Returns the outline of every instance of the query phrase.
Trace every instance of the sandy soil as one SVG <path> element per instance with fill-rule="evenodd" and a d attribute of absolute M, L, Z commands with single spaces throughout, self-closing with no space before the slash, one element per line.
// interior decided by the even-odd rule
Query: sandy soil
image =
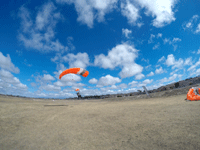
<path fill-rule="evenodd" d="M 0 149 L 3 150 L 85 150 L 148 150 L 152 149 L 157 150 L 180 150 L 196 150 L 200 149 L 200 101 L 196 101 L 192 102 L 184 100 L 186 96 L 185 94 L 175 96 L 159 98 L 140 99 L 134 100 L 130 97 L 114 99 L 94 100 L 75 100 L 77 101 L 57 100 L 53 101 L 38 99 L 30 99 L 1 96 L 0 99 Z"/>

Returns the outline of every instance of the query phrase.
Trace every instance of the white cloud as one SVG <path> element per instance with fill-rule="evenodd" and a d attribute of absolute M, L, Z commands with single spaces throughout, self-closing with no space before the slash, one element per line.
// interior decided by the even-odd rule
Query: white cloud
<path fill-rule="evenodd" d="M 155 46 L 154 44 L 153 50 L 158 49 L 159 49 L 160 43 L 158 42 Z"/>
<path fill-rule="evenodd" d="M 157 38 L 162 38 L 162 33 L 158 33 L 157 36 Z"/>
<path fill-rule="evenodd" d="M 183 25 L 182 24 L 184 30 L 188 30 L 194 33 L 195 34 L 196 34 L 200 32 L 200 28 L 199 17 L 198 15 L 194 15 L 188 22 L 184 22 Z"/>
<path fill-rule="evenodd" d="M 61 90 L 61 88 L 54 85 L 53 85 L 47 84 L 49 85 L 40 86 L 39 88 L 40 90 L 53 91 L 57 92 Z"/>
<path fill-rule="evenodd" d="M 60 14 L 60 12 L 56 11 L 56 7 L 55 6 L 52 2 L 49 2 L 45 4 L 38 10 L 35 20 L 35 22 L 31 17 L 31 15 L 29 11 L 23 5 L 20 9 L 19 12 L 19 16 L 22 20 L 21 24 L 22 30 L 19 35 L 18 37 L 21 42 L 28 48 L 32 48 L 38 50 L 42 52 L 57 51 L 64 51 L 68 50 L 68 49 L 67 45 L 66 47 L 61 44 L 58 39 L 55 39 L 55 36 L 54 29 L 58 21 L 59 20 L 63 18 Z"/>
<path fill-rule="evenodd" d="M 180 42 L 182 40 L 179 38 L 173 38 L 172 42 Z"/>
<path fill-rule="evenodd" d="M 116 87 L 120 87 L 118 88 L 124 89 L 128 87 L 127 84 L 123 83 L 121 84 Z"/>
<path fill-rule="evenodd" d="M 173 21 L 175 21 L 174 13 L 172 9 L 174 8 L 177 1 L 175 0 L 164 0 L 166 1 L 158 0 L 150 0 L 152 1 L 146 0 L 136 0 L 140 5 L 142 7 L 146 8 L 146 10 L 145 14 L 147 15 L 151 15 L 152 17 L 156 17 L 153 21 L 153 26 L 158 27 L 163 27 L 165 25 L 169 24 Z"/>
<path fill-rule="evenodd" d="M 196 70 L 196 75 L 200 75 L 200 68 Z"/>
<path fill-rule="evenodd" d="M 199 60 L 193 65 L 189 68 L 188 69 L 187 71 L 190 71 L 195 72 L 193 71 L 197 68 L 196 67 L 200 65 L 200 57 Z"/>
<path fill-rule="evenodd" d="M 113 10 L 114 7 L 115 9 L 118 0 L 74 0 L 76 1 L 70 0 L 56 0 L 57 3 L 64 4 L 74 4 L 76 10 L 78 14 L 77 22 L 78 21 L 84 24 L 88 24 L 86 25 L 91 28 L 93 27 L 94 20 L 97 19 L 98 22 L 103 22 L 104 20 L 105 15 Z"/>
<path fill-rule="evenodd" d="M 169 74 L 171 75 L 175 74 L 178 70 L 179 72 L 179 69 L 177 69 L 173 71 Z"/>
<path fill-rule="evenodd" d="M 145 15 L 150 16 L 150 15 L 154 18 L 153 22 L 153 26 L 158 27 L 162 27 L 165 25 L 169 24 L 173 21 L 175 21 L 175 19 L 173 9 L 177 0 L 167 0 L 163 1 L 159 0 L 154 0 L 150 1 L 146 0 L 125 0 L 123 1 L 115 0 L 66 0 L 56 0 L 57 3 L 63 4 L 67 4 L 69 5 L 74 4 L 76 10 L 78 15 L 77 21 L 87 25 L 88 27 L 92 28 L 96 19 L 99 23 L 105 21 L 105 15 L 113 11 L 113 9 L 117 9 L 118 10 L 117 6 L 118 2 L 120 3 L 120 7 L 122 15 L 126 17 L 128 21 L 128 23 L 132 25 L 136 25 L 140 27 L 144 24 L 138 21 L 141 17 L 138 12 L 144 8 L 146 9 Z"/>
<path fill-rule="evenodd" d="M 166 62 L 165 62 L 167 66 L 172 66 L 172 69 L 178 68 L 179 69 L 183 68 L 183 66 L 187 65 L 191 65 L 192 60 L 191 57 L 186 59 L 185 58 L 185 62 L 182 58 L 179 58 L 179 60 L 175 60 L 175 58 L 173 54 L 169 54 L 171 55 L 168 55 Z"/>
<path fill-rule="evenodd" d="M 168 55 L 166 62 L 167 65 L 170 66 L 171 66 L 175 64 L 175 59 L 173 55 L 174 54 L 169 54 L 171 55 Z"/>
<path fill-rule="evenodd" d="M 44 74 L 43 79 L 43 80 L 48 81 L 54 80 L 56 79 L 52 76 L 48 74 Z"/>
<path fill-rule="evenodd" d="M 132 25 L 136 25 L 140 27 L 142 25 L 141 23 L 137 23 L 137 20 L 142 17 L 139 16 L 139 9 L 134 6 L 129 0 L 126 0 L 126 3 L 123 3 L 122 1 L 121 6 L 121 12 L 123 16 L 127 17 L 128 21 L 128 23 Z"/>
<path fill-rule="evenodd" d="M 144 85 L 149 84 L 153 82 L 153 79 L 149 80 L 150 79 L 147 79 L 143 81 L 143 84 L 146 84 Z"/>
<path fill-rule="evenodd" d="M 61 79 L 62 82 L 67 82 L 71 81 L 72 82 L 76 82 L 81 81 L 81 79 L 80 75 L 72 74 L 68 74 L 64 75 Z M 61 72 L 60 71 L 60 73 L 61 73 Z"/>
<path fill-rule="evenodd" d="M 116 77 L 114 77 L 110 75 L 106 75 L 106 76 L 100 78 L 98 82 L 97 87 L 99 87 L 111 85 L 115 85 L 116 83 L 120 83 L 121 81 L 122 80 Z"/>
<path fill-rule="evenodd" d="M 137 74 L 135 77 L 136 80 L 139 80 L 145 77 L 143 74 Z"/>
<path fill-rule="evenodd" d="M 31 85 L 32 87 L 36 87 L 38 85 L 36 83 L 32 82 Z"/>
<path fill-rule="evenodd" d="M 165 61 L 165 57 L 163 56 L 157 61 L 160 62 Z"/>
<path fill-rule="evenodd" d="M 151 72 L 146 76 L 148 77 L 149 76 L 153 76 L 154 74 L 155 73 Z"/>
<path fill-rule="evenodd" d="M 168 44 L 173 46 L 174 50 L 174 52 L 177 48 L 178 47 L 177 42 L 181 42 L 182 40 L 179 38 L 174 38 L 171 40 L 168 38 L 166 38 L 163 40 L 164 44 L 168 43 Z"/>
<path fill-rule="evenodd" d="M 1 51 L 0 53 L 0 68 L 10 71 L 14 73 L 19 73 L 20 71 L 18 67 L 15 67 L 15 66 L 12 62 L 9 54 L 8 53 L 6 58 L 2 53 Z"/>
<path fill-rule="evenodd" d="M 123 27 L 122 32 L 125 36 L 127 38 L 129 38 L 129 36 L 132 32 L 132 30 L 124 29 Z"/>
<path fill-rule="evenodd" d="M 186 59 L 184 63 L 184 65 L 192 65 L 192 58 L 190 57 Z"/>
<path fill-rule="evenodd" d="M 141 71 L 142 73 L 143 67 L 135 63 L 132 64 L 127 64 L 123 66 L 122 70 L 119 74 L 121 78 L 124 78 L 134 76 L 136 75 L 138 79 L 141 74 L 140 75 Z"/>
<path fill-rule="evenodd" d="M 162 67 L 158 68 L 160 69 L 156 69 L 155 73 L 157 74 L 161 74 L 165 72 L 164 71 Z"/>
<path fill-rule="evenodd" d="M 200 54 L 200 47 L 197 52 L 197 54 Z"/>
<path fill-rule="evenodd" d="M 21 83 L 19 79 L 13 76 L 9 71 L 2 69 L 0 71 L 0 93 L 5 94 L 13 94 L 11 95 L 21 94 L 23 95 L 26 90 L 27 92 L 28 87 L 24 84 Z"/>
<path fill-rule="evenodd" d="M 137 86 L 138 82 L 137 81 L 133 81 L 128 84 L 129 85 L 133 86 L 131 87 Z"/>
<path fill-rule="evenodd" d="M 144 68 L 147 69 L 151 67 L 151 65 L 149 65 Z"/>
<path fill-rule="evenodd" d="M 150 39 L 148 41 L 149 44 L 155 42 L 153 40 L 155 37 L 155 35 L 153 34 L 151 34 Z"/>
<path fill-rule="evenodd" d="M 200 22 L 197 26 L 195 33 L 199 33 L 200 31 Z"/>
<path fill-rule="evenodd" d="M 183 75 L 174 74 L 167 79 L 166 77 L 160 80 L 161 83 L 173 81 L 178 77 L 181 78 L 182 76 Z"/>
<path fill-rule="evenodd" d="M 134 61 L 138 56 L 137 52 L 139 51 L 134 48 L 134 47 L 125 43 L 118 45 L 108 52 L 108 55 L 106 56 L 103 54 L 102 54 L 95 56 L 94 64 L 97 66 L 99 66 L 105 69 L 110 68 L 108 69 L 113 69 L 116 67 L 121 67 L 122 69 L 120 73 L 119 72 L 120 77 L 124 78 L 133 76 L 142 72 L 143 68 L 143 67 L 135 63 Z"/>
<path fill-rule="evenodd" d="M 68 54 L 64 56 L 61 58 L 64 62 L 68 62 L 69 64 L 69 68 L 76 67 L 84 68 L 85 69 L 89 64 L 89 57 L 87 53 L 79 53 L 76 55 L 75 55 L 71 53 L 69 54 Z"/>
<path fill-rule="evenodd" d="M 97 84 L 98 80 L 94 78 L 93 78 L 89 80 L 89 83 L 93 84 Z"/>

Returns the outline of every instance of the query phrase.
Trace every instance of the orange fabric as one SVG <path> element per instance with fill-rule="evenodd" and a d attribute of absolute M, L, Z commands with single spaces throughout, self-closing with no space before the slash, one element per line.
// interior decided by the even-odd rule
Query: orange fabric
<path fill-rule="evenodd" d="M 89 75 L 89 72 L 87 71 L 81 76 L 86 77 Z"/>
<path fill-rule="evenodd" d="M 194 90 L 195 89 L 190 89 L 187 94 L 187 100 L 195 101 L 196 100 L 200 100 L 200 96 L 199 95 L 195 95 Z M 200 90 L 200 89 L 199 88 L 199 90 Z"/>
<path fill-rule="evenodd" d="M 67 74 L 72 73 L 77 74 L 79 72 L 80 68 L 69 68 L 71 69 L 67 69 L 60 74 L 59 79 L 63 78 L 61 77 Z"/>

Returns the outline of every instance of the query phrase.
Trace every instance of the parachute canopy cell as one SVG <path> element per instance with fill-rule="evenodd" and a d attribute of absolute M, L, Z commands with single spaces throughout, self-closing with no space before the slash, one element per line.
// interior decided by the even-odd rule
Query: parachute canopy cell
<path fill-rule="evenodd" d="M 190 89 L 189 90 L 187 94 L 187 100 L 194 101 L 200 100 L 200 93 L 199 95 L 200 91 L 200 88 L 198 87 L 193 87 Z"/>
<path fill-rule="evenodd" d="M 61 79 L 64 75 L 72 73 L 70 74 L 78 74 L 84 76 L 82 77 L 87 77 L 89 73 L 88 71 L 82 68 L 71 68 L 67 69 L 60 74 L 59 79 Z"/>

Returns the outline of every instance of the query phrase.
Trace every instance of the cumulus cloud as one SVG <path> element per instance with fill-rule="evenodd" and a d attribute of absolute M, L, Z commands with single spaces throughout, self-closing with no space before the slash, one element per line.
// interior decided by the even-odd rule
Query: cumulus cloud
<path fill-rule="evenodd" d="M 0 68 L 2 68 L 2 69 L 10 71 L 14 73 L 19 73 L 20 71 L 18 67 L 15 67 L 15 66 L 12 62 L 9 54 L 7 54 L 7 57 L 2 54 L 2 52 L 0 52 Z"/>
<path fill-rule="evenodd" d="M 116 77 L 114 77 L 110 75 L 106 75 L 106 76 L 101 77 L 98 82 L 97 87 L 99 87 L 111 85 L 115 85 L 116 83 L 120 83 L 121 81 L 122 80 Z"/>
<path fill-rule="evenodd" d="M 143 81 L 143 84 L 146 84 L 144 85 L 149 84 L 153 82 L 153 79 L 149 80 L 150 79 L 147 79 Z"/>
<path fill-rule="evenodd" d="M 187 59 L 185 60 L 184 65 L 192 65 L 192 58 L 190 56 L 189 58 L 185 58 Z"/>
<path fill-rule="evenodd" d="M 133 81 L 128 84 L 129 85 L 133 86 L 131 87 L 137 86 L 138 82 L 137 81 Z"/>
<path fill-rule="evenodd" d="M 85 24 L 89 27 L 92 28 L 96 19 L 99 23 L 105 21 L 105 15 L 111 12 L 115 9 L 120 9 L 117 7 L 118 1 L 120 4 L 121 14 L 125 17 L 127 18 L 129 24 L 134 25 L 140 27 L 144 24 L 140 22 L 138 20 L 142 18 L 140 15 L 139 11 L 145 9 L 145 15 L 150 16 L 151 16 L 156 19 L 154 19 L 152 24 L 156 27 L 162 27 L 170 23 L 175 20 L 173 9 L 174 8 L 177 1 L 178 0 L 165 0 L 164 2 L 159 0 L 154 0 L 150 1 L 146 0 L 126 0 L 122 1 L 116 0 L 74 0 L 76 1 L 70 0 L 56 0 L 57 3 L 62 4 L 66 4 L 70 5 L 74 4 L 76 10 L 78 15 L 77 21 L 82 22 L 80 23 Z"/>
<path fill-rule="evenodd" d="M 178 46 L 177 43 L 183 41 L 179 38 L 173 38 L 172 40 L 168 38 L 166 38 L 163 40 L 164 44 L 168 43 L 168 44 L 173 46 L 174 48 L 174 52 L 176 50 Z"/>
<path fill-rule="evenodd" d="M 200 22 L 199 24 L 200 20 L 199 22 L 199 16 L 198 15 L 194 15 L 189 21 L 183 23 L 183 25 L 182 25 L 184 30 L 188 30 L 195 34 L 199 33 L 200 31 Z"/>
<path fill-rule="evenodd" d="M 169 54 L 171 55 L 168 55 L 166 62 L 167 65 L 170 66 L 175 64 L 175 59 L 173 55 L 174 54 Z"/>
<path fill-rule="evenodd" d="M 165 57 L 163 56 L 157 61 L 160 62 L 165 61 Z"/>
<path fill-rule="evenodd" d="M 154 44 L 153 50 L 158 49 L 159 49 L 160 45 L 159 41 L 155 46 Z"/>
<path fill-rule="evenodd" d="M 43 79 L 43 80 L 48 81 L 54 80 L 56 79 L 52 76 L 48 74 L 44 74 Z"/>
<path fill-rule="evenodd" d="M 168 56 L 165 63 L 167 66 L 172 66 L 172 70 L 173 69 L 177 68 L 180 69 L 184 67 L 182 66 L 191 65 L 192 60 L 190 56 L 190 58 L 186 58 L 185 61 L 181 58 L 178 59 L 180 60 L 175 60 L 175 58 L 173 54 L 172 54 L 168 55 Z"/>
<path fill-rule="evenodd" d="M 119 74 L 121 78 L 124 78 L 134 76 L 136 75 L 137 77 L 135 78 L 140 79 L 138 78 L 143 77 L 140 73 L 142 72 L 143 68 L 143 67 L 135 63 L 131 64 L 127 64 L 123 66 L 122 70 Z"/>
<path fill-rule="evenodd" d="M 166 77 L 160 80 L 161 83 L 174 81 L 177 77 L 181 78 L 182 76 L 183 75 L 174 74 L 168 78 L 166 78 Z"/>
<path fill-rule="evenodd" d="M 196 28 L 195 33 L 200 33 L 200 23 L 199 23 Z"/>
<path fill-rule="evenodd" d="M 92 28 L 94 23 L 94 21 L 96 18 L 98 22 L 103 22 L 104 20 L 105 15 L 110 12 L 112 12 L 113 8 L 115 8 L 118 0 L 75 0 L 77 1 L 69 0 L 56 0 L 57 3 L 64 4 L 74 4 L 75 6 L 76 12 L 77 10 L 78 16 L 77 21 L 81 22 L 81 23 L 85 24 L 89 27 Z"/>
<path fill-rule="evenodd" d="M 68 68 L 78 67 L 86 69 L 87 66 L 90 65 L 89 61 L 89 57 L 87 53 L 77 53 L 76 55 L 72 53 L 70 53 L 66 55 L 63 56 L 59 53 L 57 53 L 55 57 L 51 58 L 51 61 L 57 64 L 57 68 L 56 69 L 61 72 L 62 71 L 66 70 Z M 68 63 L 69 66 L 66 68 L 64 64 L 64 63 Z M 56 76 L 59 76 L 57 71 L 54 73 L 58 75 Z"/>
<path fill-rule="evenodd" d="M 197 52 L 197 54 L 200 54 L 200 47 Z"/>
<path fill-rule="evenodd" d="M 143 68 L 143 67 L 137 64 L 136 64 L 134 60 L 138 57 L 138 53 L 137 55 L 138 50 L 136 50 L 133 46 L 123 43 L 125 44 L 122 44 L 118 45 L 108 52 L 108 55 L 106 56 L 103 54 L 102 54 L 95 56 L 95 60 L 94 61 L 95 66 L 99 66 L 105 69 L 113 69 L 116 67 L 121 67 L 122 69 L 120 73 L 119 72 L 120 77 L 124 78 L 133 76 L 142 72 Z"/>
<path fill-rule="evenodd" d="M 94 78 L 93 78 L 89 80 L 89 83 L 93 84 L 97 84 L 98 80 Z"/>
<path fill-rule="evenodd" d="M 162 38 L 162 33 L 158 33 L 157 36 L 157 38 Z"/>
<path fill-rule="evenodd" d="M 54 85 L 53 85 L 47 84 L 49 85 L 40 86 L 39 88 L 40 90 L 53 91 L 57 92 L 61 90 L 61 88 Z"/>
<path fill-rule="evenodd" d="M 191 65 L 190 69 L 189 67 L 187 71 L 190 71 L 195 72 L 193 71 L 197 68 L 196 67 L 200 65 L 200 59 L 193 65 Z"/>
<path fill-rule="evenodd" d="M 150 15 L 156 18 L 153 21 L 153 26 L 157 27 L 159 28 L 171 23 L 172 21 L 176 21 L 175 20 L 173 9 L 174 8 L 177 1 L 175 0 L 167 0 L 163 1 L 159 0 L 150 0 L 152 1 L 146 0 L 136 0 L 140 5 L 141 7 L 146 9 L 145 15 Z"/>
<path fill-rule="evenodd" d="M 136 80 L 140 80 L 146 76 L 143 74 L 137 74 L 135 77 Z"/>
<path fill-rule="evenodd" d="M 64 62 L 68 62 L 69 64 L 69 68 L 76 67 L 84 68 L 85 69 L 89 64 L 89 57 L 87 53 L 79 53 L 76 55 L 75 55 L 71 53 L 69 54 L 68 54 L 62 57 L 62 58 Z"/>
<path fill-rule="evenodd" d="M 64 51 L 68 50 L 68 47 L 61 44 L 58 39 L 55 39 L 55 34 L 54 29 L 58 21 L 62 18 L 61 14 L 57 11 L 55 5 L 51 2 L 47 2 L 49 3 L 45 3 L 38 11 L 35 20 L 33 20 L 30 13 L 28 9 L 23 6 L 19 8 L 19 14 L 18 14 L 22 21 L 21 22 L 21 31 L 18 37 L 21 42 L 25 45 L 25 47 L 34 49 L 38 50 L 42 52 L 59 51 Z"/>
<path fill-rule="evenodd" d="M 127 38 L 129 38 L 129 36 L 132 32 L 132 30 L 124 29 L 123 27 L 122 32 L 125 36 Z"/>
<path fill-rule="evenodd" d="M 158 70 L 157 68 L 155 72 L 157 74 L 161 74 L 165 72 L 161 66 Z"/>
<path fill-rule="evenodd" d="M 67 74 L 65 75 L 61 78 L 62 83 L 63 82 L 70 82 L 68 81 L 76 82 L 81 81 L 81 79 L 80 75 L 72 74 Z"/>
<path fill-rule="evenodd" d="M 123 83 L 121 84 L 116 87 L 120 87 L 118 88 L 124 89 L 128 87 L 127 84 Z"/>
<path fill-rule="evenodd" d="M 27 91 L 28 88 L 27 85 L 21 83 L 19 79 L 13 76 L 9 71 L 2 69 L 0 71 L 0 93 L 7 94 L 15 94 L 13 95 L 19 94 L 23 94 L 21 95 L 25 94 L 23 92 Z"/>
<path fill-rule="evenodd" d="M 137 23 L 137 21 L 140 17 L 141 18 L 139 14 L 139 9 L 132 4 L 129 0 L 126 0 L 125 4 L 123 1 L 121 4 L 121 9 L 122 15 L 126 17 L 128 19 L 128 23 L 132 25 L 136 25 L 140 27 L 142 24 L 143 23 Z"/>
<path fill-rule="evenodd" d="M 147 77 L 152 76 L 155 74 L 152 72 L 150 72 L 147 76 Z"/>
<path fill-rule="evenodd" d="M 151 34 L 149 39 L 148 42 L 149 44 L 155 42 L 153 40 L 155 37 L 155 35 L 153 34 Z"/>

